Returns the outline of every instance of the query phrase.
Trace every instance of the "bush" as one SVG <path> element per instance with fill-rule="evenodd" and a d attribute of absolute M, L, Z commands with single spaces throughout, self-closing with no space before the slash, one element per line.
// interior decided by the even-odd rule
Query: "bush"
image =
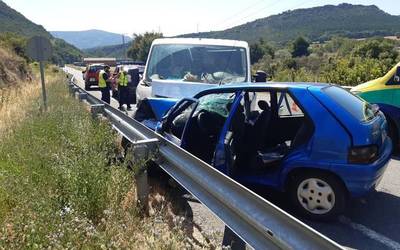
<path fill-rule="evenodd" d="M 390 62 L 380 60 L 371 58 L 366 58 L 357 57 L 353 58 L 344 58 L 334 59 L 330 60 L 330 63 L 326 65 L 322 73 L 322 77 L 324 78 L 326 82 L 339 84 L 342 85 L 347 85 L 354 86 L 382 76 L 387 73 L 391 66 L 392 66 Z"/>
<path fill-rule="evenodd" d="M 299 37 L 292 43 L 291 47 L 291 51 L 292 57 L 297 57 L 308 56 L 309 54 L 308 47 L 309 49 L 310 43 L 303 37 Z"/>

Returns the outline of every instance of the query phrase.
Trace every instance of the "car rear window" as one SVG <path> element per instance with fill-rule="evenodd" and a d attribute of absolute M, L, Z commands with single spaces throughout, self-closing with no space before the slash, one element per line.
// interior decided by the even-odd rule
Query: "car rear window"
<path fill-rule="evenodd" d="M 92 66 L 94 67 L 90 67 L 89 72 L 93 73 L 98 71 L 104 68 L 101 66 Z"/>
<path fill-rule="evenodd" d="M 370 104 L 365 101 L 357 96 L 356 96 L 344 89 L 334 86 L 330 86 L 323 89 L 324 92 L 337 103 L 346 110 L 354 117 L 358 120 L 363 122 L 372 119 L 374 116 L 374 112 Z"/>

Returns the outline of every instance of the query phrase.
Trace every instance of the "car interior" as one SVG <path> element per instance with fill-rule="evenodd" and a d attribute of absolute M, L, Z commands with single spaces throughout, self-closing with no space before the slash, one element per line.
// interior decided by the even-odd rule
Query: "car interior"
<path fill-rule="evenodd" d="M 268 92 L 250 93 L 245 93 L 240 104 L 235 110 L 229 125 L 228 131 L 225 136 L 225 153 L 228 159 L 232 174 L 254 173 L 274 170 L 279 166 L 285 156 L 294 149 L 308 142 L 314 131 L 313 124 L 288 93 Z M 223 102 L 214 100 L 213 108 L 198 105 L 192 115 L 193 105 L 179 114 L 173 119 L 170 132 L 180 139 L 186 123 L 185 139 L 182 146 L 190 152 L 208 163 L 212 163 L 216 146 L 223 127 L 228 115 L 232 108 L 233 98 Z M 223 106 L 226 114 L 216 111 Z"/>
<path fill-rule="evenodd" d="M 232 157 L 231 164 L 234 173 L 242 174 L 242 172 L 250 173 L 259 171 L 263 172 L 273 170 L 278 167 L 287 154 L 298 147 L 307 143 L 313 133 L 314 128 L 312 122 L 307 117 L 288 93 L 270 92 L 248 93 L 244 95 L 242 108 L 236 110 L 235 119 L 232 120 L 230 131 L 232 132 L 230 145 L 228 145 L 229 153 Z"/>

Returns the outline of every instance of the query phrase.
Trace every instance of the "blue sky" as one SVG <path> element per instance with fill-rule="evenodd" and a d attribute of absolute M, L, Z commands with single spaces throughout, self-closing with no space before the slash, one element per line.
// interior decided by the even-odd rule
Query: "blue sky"
<path fill-rule="evenodd" d="M 242 0 L 201 0 L 196 1 L 184 0 L 119 0 L 115 1 L 95 0 L 70 0 L 66 1 L 54 0 L 2 0 L 34 22 L 42 25 L 48 30 L 75 30 L 98 29 L 124 34 L 142 33 L 146 31 L 160 31 L 167 35 L 174 35 L 186 33 L 224 29 L 260 18 L 290 10 L 332 4 L 336 5 L 345 1 L 343 0 Z M 347 0 L 346 3 L 369 5 L 373 4 L 393 15 L 400 15 L 400 8 L 396 0 Z"/>

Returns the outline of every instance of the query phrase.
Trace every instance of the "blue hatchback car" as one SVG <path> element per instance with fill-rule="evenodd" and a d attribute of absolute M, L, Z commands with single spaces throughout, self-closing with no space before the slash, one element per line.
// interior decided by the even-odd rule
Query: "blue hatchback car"
<path fill-rule="evenodd" d="M 158 98 L 144 100 L 139 105 L 134 118 L 162 134 L 170 140 L 244 185 L 264 185 L 287 193 L 294 207 L 301 214 L 314 219 L 322 219 L 334 216 L 342 212 L 349 197 L 361 197 L 373 189 L 381 179 L 391 156 L 392 146 L 386 131 L 387 124 L 384 116 L 377 107 L 368 103 L 338 86 L 326 84 L 292 83 L 272 83 L 256 84 L 252 83 L 217 87 L 201 92 L 192 98 L 177 100 Z"/>

